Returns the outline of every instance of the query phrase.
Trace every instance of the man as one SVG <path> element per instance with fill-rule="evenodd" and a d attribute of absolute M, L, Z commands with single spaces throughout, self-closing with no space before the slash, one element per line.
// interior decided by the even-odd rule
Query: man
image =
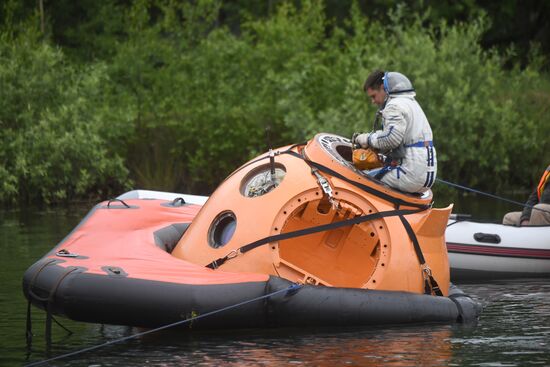
<path fill-rule="evenodd" d="M 520 226 L 529 225 L 550 225 L 550 164 L 543 174 L 538 185 L 529 197 L 526 203 L 526 206 L 522 212 L 511 212 L 506 214 L 503 219 L 503 224 L 508 225 Z"/>
<path fill-rule="evenodd" d="M 378 70 L 369 75 L 364 85 L 364 90 L 370 98 L 373 104 L 380 106 L 376 116 L 381 116 L 383 129 L 364 134 L 360 134 L 355 137 L 354 142 L 364 148 L 371 148 L 384 154 L 387 158 L 384 166 L 374 177 L 394 188 L 408 193 L 422 193 L 430 189 L 435 180 L 437 168 L 436 153 L 432 139 L 433 134 L 427 118 L 415 98 L 415 92 L 410 81 L 403 74 L 396 72 L 385 72 Z"/>

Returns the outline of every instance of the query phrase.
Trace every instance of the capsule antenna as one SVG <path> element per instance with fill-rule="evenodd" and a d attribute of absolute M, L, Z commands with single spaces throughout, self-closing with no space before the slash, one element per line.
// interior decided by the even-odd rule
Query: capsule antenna
<path fill-rule="evenodd" d="M 266 133 L 266 139 L 267 145 L 269 149 L 270 169 L 271 180 L 274 185 L 276 181 L 275 178 L 275 164 L 274 153 L 272 148 L 270 134 L 271 126 L 267 125 L 265 129 Z"/>

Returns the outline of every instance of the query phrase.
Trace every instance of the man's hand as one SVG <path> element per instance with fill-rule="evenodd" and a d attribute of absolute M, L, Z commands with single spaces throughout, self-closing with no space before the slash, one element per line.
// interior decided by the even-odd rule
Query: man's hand
<path fill-rule="evenodd" d="M 357 144 L 366 149 L 367 148 L 369 147 L 368 141 L 370 134 L 371 133 L 363 133 L 365 134 L 360 134 L 355 137 L 355 144 Z"/>
<path fill-rule="evenodd" d="M 525 219 L 526 220 L 522 220 L 520 223 L 520 226 L 525 226 L 529 224 L 529 220 Z"/>

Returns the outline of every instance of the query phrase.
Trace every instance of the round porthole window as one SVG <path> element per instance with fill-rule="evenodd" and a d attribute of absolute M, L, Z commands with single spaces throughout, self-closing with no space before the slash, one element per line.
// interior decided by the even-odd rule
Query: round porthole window
<path fill-rule="evenodd" d="M 231 239 L 235 231 L 236 227 L 236 218 L 234 213 L 230 211 L 226 211 L 221 213 L 215 218 L 210 227 L 208 234 L 208 241 L 210 246 L 214 248 L 219 248 L 225 246 Z"/>
<path fill-rule="evenodd" d="M 242 195 L 250 198 L 262 196 L 272 191 L 282 182 L 286 174 L 285 168 L 282 164 L 276 163 L 272 166 L 268 164 L 260 166 L 254 169 L 246 175 L 241 184 L 240 190 Z"/>

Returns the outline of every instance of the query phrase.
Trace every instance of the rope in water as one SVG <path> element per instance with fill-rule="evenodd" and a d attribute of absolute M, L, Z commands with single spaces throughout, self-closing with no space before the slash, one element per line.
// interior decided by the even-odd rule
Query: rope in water
<path fill-rule="evenodd" d="M 458 188 L 478 194 L 487 196 L 496 199 L 506 202 L 537 210 L 548 213 L 550 213 L 550 211 L 544 210 L 546 209 L 537 208 L 531 205 L 502 197 L 495 195 L 487 193 L 461 185 L 457 184 L 438 178 L 435 180 L 447 185 Z"/>
<path fill-rule="evenodd" d="M 299 284 L 292 284 L 291 286 L 268 294 L 244 301 L 196 316 L 159 327 L 114 340 L 61 355 L 44 360 L 38 361 L 25 365 L 25 367 L 36 366 L 40 365 L 64 358 L 80 354 L 101 348 L 146 335 L 187 323 L 225 311 L 245 305 L 256 301 L 265 299 L 280 293 L 288 292 L 288 293 L 292 294 L 303 286 Z"/>

